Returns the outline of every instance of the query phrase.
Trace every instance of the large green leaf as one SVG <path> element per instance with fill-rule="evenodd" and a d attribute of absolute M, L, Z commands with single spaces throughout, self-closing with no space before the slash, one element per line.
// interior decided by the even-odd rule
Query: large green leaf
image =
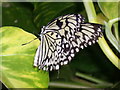
<path fill-rule="evenodd" d="M 34 3 L 34 12 L 33 10 L 34 17 L 34 21 L 36 24 L 38 28 L 39 26 L 39 28 L 43 26 L 43 25 L 47 25 L 47 23 L 48 23 L 54 19 L 60 16 L 73 13 L 78 13 L 78 11 L 83 11 L 83 5 L 80 1 L 79 3 L 77 2 L 78 3 L 72 2 L 40 2 L 38 3 Z"/>
<path fill-rule="evenodd" d="M 27 32 L 26 32 L 19 28 L 15 27 L 2 27 L 0 31 L 0 35 L 2 35 L 2 43 L 0 43 L 0 47 L 2 48 L 1 59 L 2 59 L 2 63 L 0 63 L 1 68 L 0 73 L 2 73 L 2 76 L 0 76 L 2 78 L 0 78 L 5 85 L 10 88 L 47 88 L 48 86 L 48 80 L 49 82 L 48 74 L 47 72 L 40 70 L 39 72 L 36 67 L 35 69 L 33 66 L 34 55 L 39 44 L 39 40 L 36 40 L 32 42 L 29 44 L 22 46 L 22 44 L 26 43 L 35 38 L 35 36 Z"/>
<path fill-rule="evenodd" d="M 37 32 L 37 30 L 32 20 L 33 19 L 32 16 L 32 6 L 34 6 L 30 3 L 24 2 L 25 3 L 17 2 L 3 2 L 2 5 L 2 26 L 15 26 L 20 27 L 27 31 L 32 33 L 37 34 L 36 30 Z"/>
<path fill-rule="evenodd" d="M 119 4 L 119 2 L 98 2 L 100 7 L 100 8 L 104 14 L 108 19 L 113 19 L 118 17 L 119 12 L 120 12 L 118 8 Z M 108 0 L 103 0 L 106 1 L 110 1 Z M 100 1 L 101 0 L 99 0 L 99 1 Z"/>

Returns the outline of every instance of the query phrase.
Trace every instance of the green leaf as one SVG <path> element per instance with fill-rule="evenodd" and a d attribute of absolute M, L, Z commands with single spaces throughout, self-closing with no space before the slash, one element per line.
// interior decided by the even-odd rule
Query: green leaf
<path fill-rule="evenodd" d="M 33 10 L 34 18 L 34 22 L 35 22 L 37 27 L 39 28 L 43 26 L 43 25 L 47 25 L 47 23 L 51 21 L 57 17 L 68 14 L 74 13 L 78 13 L 78 11 L 83 11 L 83 5 L 82 3 L 78 3 L 77 1 L 77 3 L 73 2 L 42 2 L 38 3 L 34 3 L 34 12 Z"/>
<path fill-rule="evenodd" d="M 100 7 L 100 8 L 104 14 L 109 20 L 112 19 L 113 19 L 118 17 L 118 13 L 119 11 L 120 12 L 119 10 L 118 12 L 119 9 L 118 10 L 119 2 L 105 2 L 106 1 L 110 1 L 108 0 L 104 0 L 104 2 L 99 2 L 98 3 Z M 99 1 L 100 1 L 101 0 L 99 0 Z"/>
<path fill-rule="evenodd" d="M 33 5 L 30 3 L 26 2 L 22 3 L 18 2 L 3 2 L 2 5 L 2 26 L 14 26 L 22 28 L 27 31 L 32 33 L 37 34 L 37 29 L 34 24 L 33 21 L 32 13 L 32 9 Z"/>
<path fill-rule="evenodd" d="M 37 68 L 33 68 L 33 62 L 35 53 L 37 48 L 39 44 L 39 39 L 35 40 L 29 44 L 22 46 L 22 44 L 26 43 L 36 38 L 34 35 L 24 31 L 22 29 L 15 27 L 2 27 L 0 31 L 0 37 L 2 34 L 2 43 L 0 43 L 0 47 L 2 48 L 2 52 L 0 56 L 0 57 L 2 60 L 2 62 L 0 64 L 2 70 L 0 70 L 0 73 L 2 73 L 2 76 L 0 76 L 1 81 L 9 88 L 47 88 L 48 86 L 49 77 L 48 76 L 48 72 L 43 71 L 41 70 L 37 70 Z"/>

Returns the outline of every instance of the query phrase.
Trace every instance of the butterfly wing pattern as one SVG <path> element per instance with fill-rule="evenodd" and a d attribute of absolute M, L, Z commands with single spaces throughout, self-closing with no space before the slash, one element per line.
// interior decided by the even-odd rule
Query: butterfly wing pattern
<path fill-rule="evenodd" d="M 70 15 L 61 16 L 55 19 L 49 23 L 48 24 L 47 26 L 43 26 L 42 30 L 40 35 L 41 43 L 37 50 L 34 61 L 34 66 L 39 68 L 40 69 L 48 71 L 57 70 L 61 67 L 60 66 L 68 64 L 72 59 L 75 55 L 76 52 L 79 52 L 80 49 L 84 49 L 82 48 L 89 46 L 87 45 L 91 45 L 99 40 L 97 39 L 102 36 L 102 31 L 101 27 L 103 27 L 99 24 L 90 23 L 86 23 L 84 22 L 84 18 L 82 15 L 78 14 L 68 14 Z"/>

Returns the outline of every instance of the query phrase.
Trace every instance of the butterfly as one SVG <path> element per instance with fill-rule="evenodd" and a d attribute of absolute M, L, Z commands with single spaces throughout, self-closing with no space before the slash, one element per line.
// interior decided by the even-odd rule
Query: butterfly
<path fill-rule="evenodd" d="M 36 54 L 34 58 L 34 66 L 46 71 L 59 70 L 62 65 L 65 65 L 69 63 L 75 55 L 75 53 L 79 52 L 80 50 L 89 45 L 91 45 L 98 41 L 98 38 L 101 37 L 102 37 L 102 25 L 93 23 L 86 23 L 84 22 L 85 18 L 82 15 L 78 14 L 67 14 L 69 15 L 60 16 L 53 20 L 45 26 L 43 26 L 41 30 L 41 34 L 39 34 L 41 42 L 40 41 L 40 45 L 38 48 L 36 52 Z"/>

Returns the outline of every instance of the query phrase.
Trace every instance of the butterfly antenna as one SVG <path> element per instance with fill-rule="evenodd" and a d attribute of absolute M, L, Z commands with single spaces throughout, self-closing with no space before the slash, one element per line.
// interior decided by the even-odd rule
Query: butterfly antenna
<path fill-rule="evenodd" d="M 34 38 L 34 39 L 26 43 L 22 44 L 22 46 L 28 44 L 37 39 L 39 38 Z"/>

